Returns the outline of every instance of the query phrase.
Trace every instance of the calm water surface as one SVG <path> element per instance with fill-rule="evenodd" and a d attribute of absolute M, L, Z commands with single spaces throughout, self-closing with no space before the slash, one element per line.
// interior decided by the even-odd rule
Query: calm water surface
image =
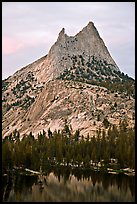
<path fill-rule="evenodd" d="M 106 201 L 115 202 L 131 202 L 135 201 L 135 176 L 118 175 L 114 175 L 102 172 L 86 171 L 77 170 L 71 171 L 65 170 L 61 171 L 60 169 L 56 171 L 51 171 L 42 175 L 24 175 L 20 173 L 16 173 L 12 177 L 8 179 L 7 176 L 3 176 L 3 201 L 10 202 L 33 202 L 51 201 L 53 202 L 60 201 L 58 202 L 68 201 L 93 202 L 91 201 L 98 202 L 108 202 Z"/>

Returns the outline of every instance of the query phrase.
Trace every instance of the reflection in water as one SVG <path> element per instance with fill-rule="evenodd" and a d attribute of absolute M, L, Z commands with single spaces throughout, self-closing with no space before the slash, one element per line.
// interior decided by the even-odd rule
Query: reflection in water
<path fill-rule="evenodd" d="M 3 201 L 9 201 L 7 202 L 16 201 L 20 202 L 31 201 L 55 201 L 53 202 L 60 201 L 79 201 L 83 202 L 87 201 L 102 202 L 108 201 L 112 202 L 124 201 L 128 202 L 129 201 L 135 201 L 135 193 L 134 195 L 135 187 L 135 177 L 131 177 L 124 175 L 111 175 L 106 173 L 100 172 L 95 172 L 87 170 L 86 171 L 76 170 L 71 171 L 71 172 L 67 169 L 58 169 L 51 172 L 47 173 L 43 175 L 24 175 L 17 173 L 11 177 L 3 176 Z"/>

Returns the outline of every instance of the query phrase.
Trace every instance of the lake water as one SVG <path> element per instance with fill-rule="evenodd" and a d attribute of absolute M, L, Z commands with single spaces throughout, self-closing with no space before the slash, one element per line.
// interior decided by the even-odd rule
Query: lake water
<path fill-rule="evenodd" d="M 110 174 L 102 172 L 98 172 L 86 170 L 85 171 L 77 170 L 70 171 L 68 170 L 55 170 L 53 171 L 49 171 L 43 175 L 24 175 L 20 173 L 16 173 L 11 179 L 7 179 L 7 176 L 3 176 L 3 181 L 2 185 L 3 189 L 3 201 L 10 202 L 27 202 L 25 201 L 32 202 L 43 202 L 41 201 L 50 202 L 66 202 L 70 201 L 70 202 L 74 201 L 85 202 L 135 202 L 135 176 L 129 176 L 121 174 L 119 175 Z"/>

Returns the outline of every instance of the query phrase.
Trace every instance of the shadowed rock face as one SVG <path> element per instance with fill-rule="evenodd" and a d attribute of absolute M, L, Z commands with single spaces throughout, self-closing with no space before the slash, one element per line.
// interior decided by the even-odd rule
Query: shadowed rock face
<path fill-rule="evenodd" d="M 98 81 L 98 79 L 105 80 L 107 77 L 106 73 L 110 74 L 109 78 L 119 78 L 117 74 L 120 70 L 110 55 L 106 46 L 105 45 L 93 23 L 89 22 L 87 26 L 82 29 L 79 33 L 74 36 L 68 36 L 65 32 L 64 28 L 61 30 L 55 43 L 50 49 L 48 54 L 18 71 L 7 79 L 3 81 L 2 99 L 3 101 L 2 105 L 3 119 L 2 128 L 4 136 L 16 129 L 19 130 L 22 135 L 31 131 L 36 135 L 39 132 L 43 129 L 47 130 L 50 127 L 52 131 L 56 129 L 62 129 L 64 126 L 64 120 L 67 119 L 73 130 L 80 129 L 83 135 L 87 135 L 87 133 L 93 135 L 97 128 L 103 128 L 102 123 L 104 117 L 108 116 L 112 124 L 118 124 L 121 117 L 122 119 L 122 111 L 117 107 L 116 114 L 113 114 L 113 110 L 111 110 L 111 104 L 113 104 L 115 100 L 114 94 L 109 93 L 105 93 L 104 88 L 99 87 L 92 85 L 86 85 L 86 81 L 78 82 L 74 78 L 70 79 L 68 72 L 72 75 L 75 74 L 75 77 L 81 77 L 80 80 L 85 76 L 86 80 L 90 80 L 93 78 L 88 75 L 94 75 Z M 126 101 L 126 96 L 123 100 L 120 95 L 117 99 L 118 106 L 123 101 L 127 106 L 126 110 L 122 109 L 127 112 L 127 119 L 128 117 L 132 126 L 134 123 L 131 116 L 134 111 L 134 100 L 132 97 Z M 59 80 L 62 73 L 69 78 L 67 78 L 62 78 L 67 80 Z M 94 124 L 99 114 L 101 119 L 99 120 L 95 126 Z M 101 77 L 104 70 L 108 71 Z M 100 72 L 98 67 L 98 66 L 100 66 Z M 66 73 L 65 70 L 69 70 Z M 100 95 L 100 98 L 96 95 Z"/>

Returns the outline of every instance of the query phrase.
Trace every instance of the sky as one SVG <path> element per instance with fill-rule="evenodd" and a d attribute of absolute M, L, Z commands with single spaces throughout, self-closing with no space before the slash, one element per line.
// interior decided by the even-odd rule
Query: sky
<path fill-rule="evenodd" d="M 93 22 L 110 53 L 112 57 L 122 72 L 135 79 L 135 2 L 2 2 L 2 79 L 7 78 L 23 67 L 46 55 L 49 51 L 52 45 L 56 42 L 58 35 L 62 28 L 65 28 L 65 33 L 70 36 L 74 36 L 91 21 Z"/>

